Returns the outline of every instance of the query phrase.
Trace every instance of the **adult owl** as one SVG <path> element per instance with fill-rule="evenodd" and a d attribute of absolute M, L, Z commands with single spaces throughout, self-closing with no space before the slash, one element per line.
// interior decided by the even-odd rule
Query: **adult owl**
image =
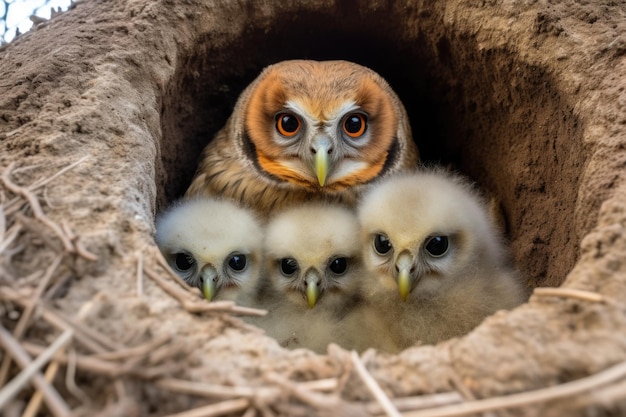
<path fill-rule="evenodd" d="M 321 201 L 343 203 L 352 206 L 363 186 L 378 178 L 416 167 L 419 157 L 405 110 L 400 100 L 383 78 L 372 70 L 357 64 L 345 61 L 290 60 L 268 66 L 241 94 L 227 123 L 204 149 L 201 161 L 186 196 L 219 196 L 233 200 L 241 205 L 251 207 L 266 216 L 274 210 L 305 201 Z"/>

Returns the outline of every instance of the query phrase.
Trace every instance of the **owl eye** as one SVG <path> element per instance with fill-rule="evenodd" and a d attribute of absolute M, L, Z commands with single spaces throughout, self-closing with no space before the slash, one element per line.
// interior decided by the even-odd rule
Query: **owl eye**
<path fill-rule="evenodd" d="M 247 264 L 246 256 L 242 254 L 233 254 L 230 259 L 228 263 L 229 267 L 233 270 L 238 272 L 244 270 Z"/>
<path fill-rule="evenodd" d="M 357 138 L 361 136 L 365 133 L 367 126 L 367 118 L 364 114 L 358 113 L 352 113 L 347 116 L 344 120 L 343 125 L 343 129 L 346 134 L 351 138 Z"/>
<path fill-rule="evenodd" d="M 347 269 L 347 259 L 344 257 L 339 257 L 331 260 L 328 266 L 329 268 L 334 274 L 339 275 L 344 274 Z"/>
<path fill-rule="evenodd" d="M 175 269 L 181 272 L 186 272 L 194 266 L 195 262 L 194 258 L 189 254 L 185 252 L 177 253 L 174 262 Z"/>
<path fill-rule="evenodd" d="M 436 257 L 441 257 L 447 253 L 449 246 L 448 236 L 434 236 L 427 239 L 425 245 L 425 249 L 431 256 Z"/>
<path fill-rule="evenodd" d="M 377 234 L 374 236 L 373 245 L 376 253 L 380 255 L 384 255 L 390 252 L 392 248 L 392 245 L 388 237 L 382 234 Z"/>
<path fill-rule="evenodd" d="M 283 258 L 281 261 L 280 268 L 283 275 L 288 276 L 288 277 L 293 275 L 298 269 L 298 264 L 296 260 L 292 258 Z"/>
<path fill-rule="evenodd" d="M 298 133 L 301 127 L 301 122 L 299 118 L 293 114 L 289 113 L 279 113 L 276 117 L 276 128 L 281 135 L 289 138 L 292 137 Z"/>

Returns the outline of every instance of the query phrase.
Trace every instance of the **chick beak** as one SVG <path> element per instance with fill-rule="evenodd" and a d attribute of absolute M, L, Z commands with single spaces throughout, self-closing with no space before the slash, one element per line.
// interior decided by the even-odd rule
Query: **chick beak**
<path fill-rule="evenodd" d="M 398 258 L 396 262 L 396 266 L 398 273 L 397 283 L 400 295 L 403 301 L 407 302 L 406 301 L 412 289 L 415 278 L 412 273 L 412 257 L 407 253 L 401 253 Z"/>
<path fill-rule="evenodd" d="M 314 154 L 314 168 L 320 186 L 322 187 L 325 185 L 329 168 L 329 153 L 332 151 L 330 139 L 325 136 L 316 136 L 313 140 L 311 148 L 311 152 Z"/>
<path fill-rule="evenodd" d="M 308 270 L 305 276 L 306 290 L 306 297 L 310 308 L 314 307 L 319 297 L 319 284 L 320 280 L 319 276 L 317 272 L 313 270 Z"/>
<path fill-rule="evenodd" d="M 210 301 L 216 296 L 217 290 L 216 284 L 217 278 L 217 272 L 212 265 L 207 265 L 201 270 L 202 288 L 202 292 L 205 298 Z"/>
<path fill-rule="evenodd" d="M 405 303 L 411 290 L 411 278 L 409 273 L 407 269 L 400 269 L 398 276 L 398 282 L 397 282 L 399 290 L 400 296 Z"/>

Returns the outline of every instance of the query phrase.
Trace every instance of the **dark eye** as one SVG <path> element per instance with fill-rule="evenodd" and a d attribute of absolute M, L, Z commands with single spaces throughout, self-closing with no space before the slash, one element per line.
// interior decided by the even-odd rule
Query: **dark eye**
<path fill-rule="evenodd" d="M 376 252 L 380 255 L 384 255 L 390 252 L 392 248 L 392 244 L 386 236 L 382 234 L 375 234 L 373 244 Z"/>
<path fill-rule="evenodd" d="M 279 133 L 283 136 L 288 137 L 292 137 L 297 134 L 301 127 L 301 123 L 299 118 L 293 114 L 287 113 L 279 113 L 276 117 L 276 127 Z"/>
<path fill-rule="evenodd" d="M 286 276 L 290 276 L 294 274 L 297 270 L 298 268 L 298 264 L 296 260 L 292 258 L 283 258 L 281 261 L 281 266 L 280 264 L 281 272 Z"/>
<path fill-rule="evenodd" d="M 184 272 L 187 271 L 193 267 L 195 263 L 195 261 L 193 257 L 187 253 L 182 252 L 176 254 L 175 263 L 176 268 L 180 271 Z"/>
<path fill-rule="evenodd" d="M 440 257 L 446 254 L 449 246 L 448 236 L 434 236 L 427 239 L 425 245 L 425 249 L 431 256 L 436 257 Z"/>
<path fill-rule="evenodd" d="M 339 257 L 332 260 L 330 262 L 328 266 L 331 271 L 335 274 L 340 275 L 344 273 L 347 269 L 347 259 L 343 257 Z"/>
<path fill-rule="evenodd" d="M 242 254 L 234 254 L 230 259 L 228 263 L 229 267 L 235 271 L 242 271 L 246 266 L 246 256 Z"/>
<path fill-rule="evenodd" d="M 353 138 L 357 138 L 361 136 L 365 133 L 367 125 L 367 120 L 366 116 L 360 113 L 354 113 L 349 115 L 344 119 L 343 126 L 344 131 L 349 137 Z"/>

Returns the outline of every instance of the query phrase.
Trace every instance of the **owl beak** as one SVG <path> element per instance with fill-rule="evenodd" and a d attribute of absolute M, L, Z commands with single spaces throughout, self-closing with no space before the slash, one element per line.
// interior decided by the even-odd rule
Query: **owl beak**
<path fill-rule="evenodd" d="M 312 308 L 315 306 L 317 301 L 319 297 L 319 286 L 320 278 L 318 273 L 314 270 L 307 271 L 305 276 L 306 290 L 306 295 L 309 307 Z"/>
<path fill-rule="evenodd" d="M 217 280 L 217 272 L 212 265 L 207 265 L 201 270 L 202 287 L 201 289 L 204 296 L 210 302 L 215 296 L 217 292 L 216 282 Z"/>
<path fill-rule="evenodd" d="M 415 276 L 411 273 L 413 269 L 413 261 L 411 256 L 407 253 L 401 253 L 398 258 L 396 262 L 396 267 L 398 271 L 397 283 L 400 295 L 405 303 L 411 291 L 415 280 Z"/>
<path fill-rule="evenodd" d="M 319 135 L 314 137 L 311 147 L 311 151 L 314 155 L 314 162 L 316 175 L 320 186 L 323 187 L 326 181 L 329 165 L 329 154 L 332 150 L 330 139 L 325 136 Z"/>

